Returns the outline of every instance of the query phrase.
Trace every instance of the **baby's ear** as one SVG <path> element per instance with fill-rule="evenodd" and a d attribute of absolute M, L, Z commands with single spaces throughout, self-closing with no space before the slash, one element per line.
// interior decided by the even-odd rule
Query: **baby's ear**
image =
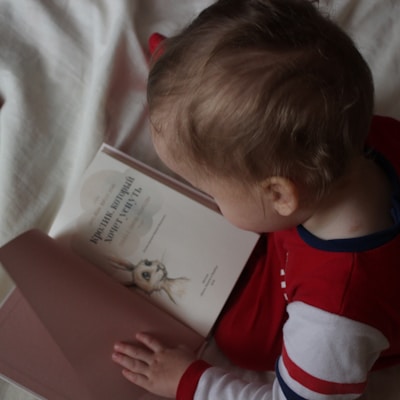
<path fill-rule="evenodd" d="M 262 182 L 262 188 L 267 198 L 272 204 L 273 207 L 278 214 L 282 216 L 289 216 L 293 214 L 298 208 L 299 202 L 299 196 L 297 188 L 295 184 L 289 179 L 282 177 L 271 177 Z"/>

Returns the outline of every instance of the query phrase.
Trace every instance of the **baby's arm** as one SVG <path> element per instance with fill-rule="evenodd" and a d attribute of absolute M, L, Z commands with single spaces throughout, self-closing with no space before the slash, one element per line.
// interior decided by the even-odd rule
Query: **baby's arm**
<path fill-rule="evenodd" d="M 196 355 L 185 347 L 169 348 L 165 347 L 162 343 L 151 336 L 143 333 L 138 333 L 135 338 L 143 346 L 123 343 L 115 343 L 112 359 L 123 368 L 122 374 L 131 382 L 155 394 L 170 398 L 175 398 L 179 382 L 182 376 L 189 366 L 196 360 Z"/>
<path fill-rule="evenodd" d="M 176 397 L 178 385 L 180 389 L 178 399 L 190 400 L 193 396 L 197 400 L 219 399 L 224 400 L 296 400 L 318 399 L 323 400 L 339 398 L 345 400 L 359 399 L 364 391 L 369 370 L 381 352 L 388 346 L 388 342 L 382 334 L 374 328 L 324 311 L 297 301 L 288 306 L 289 318 L 284 328 L 284 345 L 282 354 L 278 361 L 276 371 L 277 378 L 272 384 L 246 382 L 238 376 L 216 367 L 205 368 L 201 375 L 191 372 L 192 366 L 196 366 L 194 353 L 182 348 L 168 349 L 158 341 L 147 335 L 140 334 L 136 337 L 145 347 L 130 346 L 120 344 L 117 348 L 117 362 L 124 367 L 124 375 L 132 382 L 156 394 L 172 398 Z M 181 391 L 182 386 L 186 391 Z"/>
<path fill-rule="evenodd" d="M 218 399 L 223 400 L 325 400 L 332 399 L 351 400 L 360 399 L 365 389 L 369 371 L 380 354 L 388 345 L 386 338 L 375 328 L 319 309 L 297 301 L 288 306 L 289 318 L 284 328 L 284 344 L 282 353 L 276 365 L 276 378 L 272 385 L 256 382 L 247 382 L 236 375 L 215 367 L 207 369 L 202 375 L 198 382 L 193 381 L 192 385 L 197 385 L 195 399 L 200 400 Z M 185 400 L 192 397 L 182 396 Z"/>

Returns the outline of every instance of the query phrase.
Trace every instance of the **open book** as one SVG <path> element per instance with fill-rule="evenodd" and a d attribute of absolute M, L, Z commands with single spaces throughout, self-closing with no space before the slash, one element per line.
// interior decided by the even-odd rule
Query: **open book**
<path fill-rule="evenodd" d="M 46 399 L 81 400 L 140 399 L 144 392 L 122 378 L 120 368 L 110 360 L 113 343 L 120 340 L 132 341 L 136 332 L 145 331 L 154 334 L 171 346 L 185 344 L 197 352 L 204 344 L 258 239 L 258 235 L 235 228 L 219 214 L 212 200 L 203 194 L 150 168 L 104 144 L 81 179 L 79 186 L 67 196 L 48 235 L 35 230 L 24 233 L 0 249 L 0 262 L 17 286 L 2 303 L 0 311 L 0 374 Z"/>

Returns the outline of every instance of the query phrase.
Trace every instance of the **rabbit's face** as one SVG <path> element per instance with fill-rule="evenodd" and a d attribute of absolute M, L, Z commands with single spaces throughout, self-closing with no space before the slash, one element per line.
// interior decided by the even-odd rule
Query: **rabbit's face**
<path fill-rule="evenodd" d="M 134 268 L 133 273 L 133 281 L 136 286 L 146 292 L 151 293 L 156 290 L 160 290 L 163 282 L 167 279 L 167 272 L 166 268 L 164 264 L 157 260 L 141 260 Z"/>

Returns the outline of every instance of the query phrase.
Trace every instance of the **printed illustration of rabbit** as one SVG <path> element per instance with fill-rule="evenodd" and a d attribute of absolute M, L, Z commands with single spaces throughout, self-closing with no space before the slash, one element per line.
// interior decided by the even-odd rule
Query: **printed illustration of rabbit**
<path fill-rule="evenodd" d="M 127 260 L 112 256 L 108 256 L 109 262 L 114 271 L 109 271 L 116 279 L 126 286 L 137 288 L 148 295 L 150 295 L 155 292 L 162 292 L 166 293 L 171 301 L 176 304 L 175 296 L 180 297 L 185 294 L 185 284 L 189 279 L 185 277 L 173 278 L 168 277 L 168 272 L 166 266 L 160 260 L 150 260 L 146 259 L 142 260 L 137 264 L 134 264 Z"/>

